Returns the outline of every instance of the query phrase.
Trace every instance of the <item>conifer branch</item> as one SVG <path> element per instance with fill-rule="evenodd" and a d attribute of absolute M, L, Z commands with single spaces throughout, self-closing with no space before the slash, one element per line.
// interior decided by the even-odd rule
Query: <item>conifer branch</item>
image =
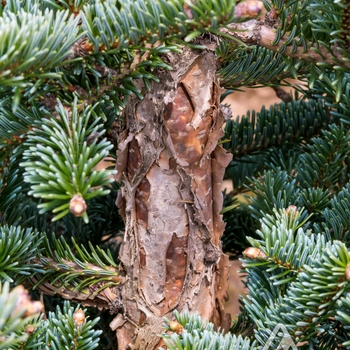
<path fill-rule="evenodd" d="M 243 116 L 239 122 L 232 120 L 227 121 L 225 129 L 225 137 L 220 143 L 224 145 L 233 154 L 235 159 L 248 155 L 251 155 L 263 152 L 267 148 L 275 147 L 287 141 L 297 143 L 301 141 L 317 135 L 327 122 L 328 118 L 327 112 L 323 105 L 318 101 L 310 99 L 307 104 L 303 101 L 294 101 L 291 103 L 283 103 L 274 105 L 268 110 L 263 107 L 261 111 L 256 114 L 253 110 L 252 115 Z M 303 115 L 303 119 L 298 117 Z"/>
<path fill-rule="evenodd" d="M 95 140 L 105 132 L 97 124 L 99 120 L 98 117 L 89 127 L 88 122 L 93 112 L 86 110 L 79 115 L 75 100 L 73 108 L 69 113 L 60 102 L 57 109 L 60 121 L 53 117 L 45 120 L 41 125 L 37 125 L 29 134 L 26 145 L 30 148 L 24 152 L 25 162 L 20 164 L 25 168 L 24 181 L 31 183 L 31 196 L 48 200 L 38 205 L 42 213 L 51 210 L 57 214 L 53 220 L 58 220 L 70 212 L 88 222 L 86 200 L 110 193 L 101 187 L 114 181 L 110 178 L 114 171 L 103 170 L 99 171 L 94 170 L 95 166 L 107 155 L 112 146 L 106 139 L 99 142 Z M 94 133 L 97 137 L 91 141 L 87 138 Z M 45 137 L 49 133 L 51 137 L 49 141 Z"/>
<path fill-rule="evenodd" d="M 330 66 L 340 66 L 346 70 L 350 70 L 350 60 L 343 58 L 342 54 L 338 51 L 336 46 L 332 46 L 330 51 L 324 47 L 316 44 L 308 43 L 306 51 L 304 46 L 299 46 L 295 48 L 292 44 L 285 45 L 290 39 L 288 34 L 284 35 L 275 46 L 273 43 L 276 38 L 276 30 L 266 25 L 260 20 L 256 19 L 241 23 L 231 23 L 225 28 L 220 29 L 221 32 L 235 37 L 245 43 L 250 45 L 254 45 L 256 44 L 289 57 L 298 59 L 302 61 L 306 61 L 315 64 L 321 62 Z M 284 45 L 286 48 L 283 52 Z M 298 38 L 294 38 L 294 40 L 298 40 Z"/>
<path fill-rule="evenodd" d="M 79 264 L 74 262 L 63 259 L 59 262 L 51 258 L 47 257 L 44 257 L 40 259 L 33 259 L 32 263 L 42 265 L 47 266 L 48 270 L 53 270 L 57 273 L 66 273 L 68 269 L 70 274 L 82 275 L 85 277 L 92 275 L 96 278 L 106 277 L 106 272 L 110 272 L 112 281 L 117 283 L 121 282 L 122 278 L 118 275 L 118 271 L 116 268 L 109 266 L 105 266 L 105 269 L 92 264 L 84 262 L 83 267 L 81 261 Z"/>
<path fill-rule="evenodd" d="M 212 323 L 203 321 L 198 315 L 180 314 L 175 310 L 174 315 L 176 321 L 171 321 L 166 319 L 165 327 L 168 332 L 160 335 L 163 339 L 167 349 L 171 350 L 184 349 L 214 349 L 229 350 L 233 349 L 252 350 L 257 350 L 257 345 L 256 341 L 252 341 L 247 337 L 243 338 L 242 334 L 237 336 L 230 333 L 225 335 L 221 332 L 216 332 Z M 160 350 L 165 349 L 163 347 L 158 349 Z"/>
<path fill-rule="evenodd" d="M 6 281 L 3 285 L 0 280 L 0 308 L 1 312 L 0 333 L 0 350 L 11 349 L 24 349 L 23 344 L 25 344 L 32 333 L 39 324 L 38 319 L 39 313 L 43 311 L 44 305 L 38 301 L 31 301 L 28 292 L 20 285 L 10 291 L 10 284 Z"/>
<path fill-rule="evenodd" d="M 150 60 L 151 53 L 172 51 L 181 52 L 175 45 L 165 45 L 158 41 L 154 44 L 146 44 L 143 50 L 137 50 L 123 68 L 118 70 L 98 63 L 94 64 L 94 69 L 100 74 L 100 83 L 98 87 L 91 87 L 89 90 L 85 89 L 79 85 L 74 85 L 69 88 L 70 92 L 74 92 L 79 95 L 79 104 L 78 109 L 82 111 L 85 105 L 93 105 L 101 99 L 108 93 L 115 90 L 116 86 L 123 87 L 123 82 L 126 81 L 131 84 L 130 78 L 141 78 L 157 81 L 159 80 L 151 73 L 140 73 L 140 68 L 146 65 L 152 65 L 152 60 Z M 82 38 L 75 43 L 72 48 L 73 53 L 68 59 L 90 55 L 90 53 L 87 49 L 87 38 Z M 44 99 L 43 102 L 44 106 L 51 110 L 53 109 L 54 105 L 52 104 L 50 99 Z M 157 64 L 163 66 L 161 67 L 170 69 L 171 67 L 160 61 Z"/>
<path fill-rule="evenodd" d="M 52 236 L 52 243 L 45 236 L 44 245 L 42 256 L 32 259 L 42 267 L 43 273 L 37 274 L 30 279 L 31 283 L 47 294 L 52 295 L 58 294 L 67 299 L 80 301 L 83 300 L 90 300 L 87 305 L 94 299 L 102 301 L 95 301 L 101 307 L 108 307 L 108 300 L 103 291 L 109 287 L 114 287 L 122 281 L 122 277 L 119 275 L 118 266 L 113 260 L 109 253 L 108 254 L 99 247 L 94 248 L 90 243 L 90 252 L 82 245 L 78 245 L 73 238 L 72 240 L 74 252 L 62 236 L 59 240 Z"/>
<path fill-rule="evenodd" d="M 108 309 L 110 301 L 105 295 L 105 293 L 101 292 L 96 293 L 97 287 L 91 287 L 82 291 L 77 291 L 72 288 L 70 288 L 63 286 L 57 286 L 47 282 L 40 283 L 35 277 L 30 279 L 33 284 L 40 284 L 37 288 L 46 295 L 53 296 L 58 295 L 67 300 L 74 302 L 78 302 L 85 306 L 89 306 L 94 307 L 100 310 L 104 309 Z M 99 287 L 102 289 L 109 287 L 102 284 Z"/>

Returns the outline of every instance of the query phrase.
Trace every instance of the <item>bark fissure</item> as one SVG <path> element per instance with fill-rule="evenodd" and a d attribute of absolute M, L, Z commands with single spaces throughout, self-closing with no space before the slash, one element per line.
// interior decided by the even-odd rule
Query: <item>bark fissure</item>
<path fill-rule="evenodd" d="M 182 55 L 169 54 L 166 58 L 174 69 L 170 72 L 159 72 L 160 83 L 154 84 L 143 100 L 131 99 L 125 110 L 126 129 L 120 137 L 117 168 L 119 180 L 124 180 L 118 201 L 126 226 L 125 240 L 121 249 L 120 257 L 126 278 L 119 291 L 118 297 L 124 304 L 125 315 L 119 314 L 112 323 L 112 328 L 117 330 L 119 349 L 155 349 L 160 341 L 157 335 L 162 331 L 163 317 L 172 318 L 173 310 L 194 312 L 226 329 L 230 326 L 230 319 L 223 311 L 222 302 L 226 297 L 228 260 L 221 250 L 220 240 L 224 227 L 220 213 L 222 205 L 221 183 L 225 168 L 232 157 L 216 144 L 222 136 L 224 119 L 220 109 L 219 97 L 221 92 L 215 77 L 216 66 L 214 53 L 185 49 Z"/>

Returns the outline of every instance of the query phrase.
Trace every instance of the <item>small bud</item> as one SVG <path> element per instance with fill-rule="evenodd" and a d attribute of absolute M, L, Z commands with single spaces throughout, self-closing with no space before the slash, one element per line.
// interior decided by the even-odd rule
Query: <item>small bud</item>
<path fill-rule="evenodd" d="M 85 201 L 84 198 L 79 195 L 75 194 L 70 201 L 70 203 L 69 208 L 71 213 L 77 217 L 81 217 L 86 211 L 87 210 L 87 206 Z"/>
<path fill-rule="evenodd" d="M 31 302 L 27 304 L 27 310 L 25 314 L 23 315 L 27 316 L 30 316 L 44 311 L 44 307 L 42 302 L 40 301 L 31 301 Z"/>
<path fill-rule="evenodd" d="M 183 332 L 184 328 L 179 322 L 175 321 L 171 321 L 169 324 L 169 326 L 170 330 L 177 333 L 177 334 L 181 334 Z"/>
<path fill-rule="evenodd" d="M 263 2 L 262 1 L 254 0 L 246 0 L 248 1 L 241 2 L 236 5 L 234 11 L 234 15 L 237 21 L 238 20 L 244 18 L 252 18 L 256 17 L 261 14 L 264 8 Z"/>
<path fill-rule="evenodd" d="M 288 216 L 293 215 L 293 218 L 295 218 L 297 211 L 298 211 L 296 206 L 295 205 L 291 205 L 287 207 L 286 212 L 286 213 Z"/>
<path fill-rule="evenodd" d="M 45 309 L 41 301 L 31 301 L 28 292 L 23 286 L 20 285 L 13 289 L 14 290 L 10 293 L 17 293 L 17 296 L 16 305 L 12 313 L 12 316 L 16 314 L 25 310 L 23 316 L 24 317 L 32 316 L 41 312 Z"/>
<path fill-rule="evenodd" d="M 82 309 L 77 309 L 73 315 L 73 318 L 74 324 L 78 326 L 82 326 L 84 324 L 85 320 L 85 314 L 83 310 Z"/>
<path fill-rule="evenodd" d="M 345 274 L 346 279 L 349 280 L 350 280 L 350 266 L 347 266 Z"/>
<path fill-rule="evenodd" d="M 249 258 L 250 259 L 265 259 L 267 258 L 266 254 L 259 249 L 254 247 L 250 247 L 246 249 L 245 249 L 243 253 L 245 257 Z"/>
<path fill-rule="evenodd" d="M 31 334 L 35 332 L 35 329 L 34 325 L 30 324 L 29 324 L 25 327 L 25 331 L 27 334 Z"/>
<path fill-rule="evenodd" d="M 187 16 L 189 19 L 193 19 L 194 17 L 194 16 L 192 12 L 191 7 L 188 5 L 191 3 L 196 4 L 196 2 L 191 0 L 185 0 L 184 7 L 184 12 Z"/>

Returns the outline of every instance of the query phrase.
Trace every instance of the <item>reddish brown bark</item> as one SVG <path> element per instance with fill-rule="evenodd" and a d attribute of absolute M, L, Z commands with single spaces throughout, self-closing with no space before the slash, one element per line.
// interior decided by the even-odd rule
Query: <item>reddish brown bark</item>
<path fill-rule="evenodd" d="M 228 258 L 222 253 L 220 241 L 224 226 L 220 212 L 222 205 L 221 184 L 225 169 L 231 158 L 217 143 L 221 137 L 224 120 L 219 105 L 220 88 L 215 77 L 216 66 L 214 53 L 202 52 L 185 49 L 182 55 L 167 55 L 170 64 L 174 71 L 159 73 L 160 83 L 154 85 L 142 101 L 132 99 L 125 110 L 127 128 L 120 137 L 117 168 L 118 179 L 124 181 L 118 201 L 126 223 L 125 239 L 121 250 L 120 257 L 126 278 L 120 289 L 120 296 L 126 312 L 117 316 L 110 326 L 117 330 L 119 349 L 153 349 L 157 347 L 164 317 L 172 318 L 173 310 L 194 312 L 226 329 L 230 326 L 230 317 L 224 313 L 222 303 L 226 297 Z"/>

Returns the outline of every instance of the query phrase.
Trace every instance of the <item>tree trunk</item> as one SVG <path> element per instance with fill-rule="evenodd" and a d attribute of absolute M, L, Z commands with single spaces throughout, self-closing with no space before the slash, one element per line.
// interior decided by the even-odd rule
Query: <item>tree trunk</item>
<path fill-rule="evenodd" d="M 230 325 L 230 315 L 224 313 L 223 303 L 225 299 L 228 275 L 228 257 L 222 253 L 220 239 L 225 227 L 221 217 L 222 201 L 221 185 L 225 169 L 231 158 L 217 142 L 222 137 L 224 120 L 219 101 L 221 91 L 215 76 L 216 68 L 215 54 L 209 51 L 197 51 L 186 48 L 181 55 L 169 54 L 164 58 L 173 67 L 172 71 L 158 72 L 159 83 L 153 84 L 150 92 L 145 92 L 143 101 L 133 97 L 124 111 L 126 127 L 119 140 L 117 178 L 124 183 L 117 202 L 125 221 L 125 240 L 122 246 L 120 256 L 122 268 L 125 272 L 125 282 L 121 285 L 119 296 L 124 308 L 124 313 L 117 316 L 110 326 L 117 331 L 119 349 L 155 349 L 160 344 L 158 334 L 163 331 L 164 316 L 173 319 L 172 313 L 176 308 L 180 313 L 186 311 L 199 314 L 204 318 L 227 330 Z"/>

